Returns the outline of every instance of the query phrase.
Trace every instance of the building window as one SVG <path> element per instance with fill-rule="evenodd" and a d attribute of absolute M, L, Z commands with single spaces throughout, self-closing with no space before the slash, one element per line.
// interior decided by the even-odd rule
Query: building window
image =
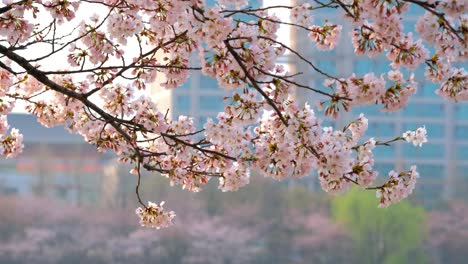
<path fill-rule="evenodd" d="M 468 165 L 459 165 L 461 166 L 457 166 L 457 176 L 460 177 L 461 177 L 468 181 Z"/>
<path fill-rule="evenodd" d="M 182 85 L 177 87 L 177 91 L 179 92 L 180 91 L 188 91 L 190 88 L 192 81 L 192 77 L 189 77 Z"/>
<path fill-rule="evenodd" d="M 464 140 L 468 140 L 468 125 L 457 125 L 455 128 L 455 138 L 458 139 Z"/>
<path fill-rule="evenodd" d="M 438 180 L 444 178 L 445 178 L 444 167 L 443 165 L 425 164 L 420 164 L 418 165 L 417 166 L 417 170 L 419 173 L 422 180 Z M 409 164 L 405 164 L 405 170 L 409 170 L 410 167 L 415 164 L 411 164 L 407 163 Z"/>
<path fill-rule="evenodd" d="M 459 160 L 468 160 L 468 145 L 457 145 L 456 148 L 456 158 Z M 468 171 L 465 172 L 468 174 Z"/>
<path fill-rule="evenodd" d="M 425 81 L 421 81 L 419 84 L 417 94 L 416 92 L 416 96 L 423 97 L 433 98 L 437 98 L 440 99 L 440 96 L 435 93 L 435 92 L 439 87 L 440 85 Z M 421 76 L 425 76 L 423 72 Z"/>
<path fill-rule="evenodd" d="M 205 95 L 203 95 L 199 97 L 200 110 L 213 112 L 214 111 L 221 111 L 224 109 L 224 105 L 223 96 Z"/>
<path fill-rule="evenodd" d="M 379 110 L 382 108 L 382 105 L 371 105 L 367 106 L 357 107 L 351 110 L 356 114 L 358 115 L 363 112 L 366 117 L 379 116 L 393 116 L 396 114 L 389 112 L 383 112 Z M 369 122 L 373 122 L 373 118 L 369 118 Z"/>
<path fill-rule="evenodd" d="M 442 199 L 443 191 L 444 191 L 443 184 L 440 180 L 435 182 L 424 182 L 424 180 L 422 180 L 421 184 L 418 184 L 416 189 L 415 190 L 414 196 L 417 200 L 417 204 L 421 204 L 426 208 L 433 208 L 440 204 L 440 200 Z"/>
<path fill-rule="evenodd" d="M 372 71 L 378 76 L 383 73 L 385 74 L 387 72 L 391 69 L 386 58 L 382 56 L 379 56 L 379 57 L 372 61 L 367 63 L 371 64 L 371 71 Z"/>
<path fill-rule="evenodd" d="M 202 75 L 200 75 L 200 89 L 205 90 L 215 90 L 219 89 L 217 79 Z"/>
<path fill-rule="evenodd" d="M 445 115 L 445 105 L 438 103 L 440 104 L 428 103 L 412 103 L 405 107 L 402 112 L 403 116 L 410 117 L 418 117 L 443 118 Z"/>
<path fill-rule="evenodd" d="M 425 144 L 423 148 L 416 147 L 411 144 L 407 143 L 403 145 L 403 151 L 402 155 L 406 158 L 425 159 L 440 159 L 444 158 L 445 155 L 444 146 L 439 144 Z"/>
<path fill-rule="evenodd" d="M 420 174 L 425 175 L 425 177 L 436 178 L 443 178 L 445 177 L 444 172 L 444 167 L 443 165 L 439 165 L 423 164 L 425 165 L 420 165 L 418 168 Z"/>
<path fill-rule="evenodd" d="M 317 68 L 324 72 L 329 74 L 334 75 L 336 74 L 336 66 L 334 61 L 329 60 L 322 58 L 316 58 L 317 62 L 316 64 Z"/>
<path fill-rule="evenodd" d="M 371 64 L 368 60 L 358 59 L 353 62 L 353 67 L 354 65 L 353 71 L 357 76 L 361 76 L 370 71 L 371 71 Z"/>
<path fill-rule="evenodd" d="M 395 131 L 395 127 L 394 123 L 384 122 L 373 122 L 368 124 L 368 129 L 366 133 L 366 134 L 373 137 L 377 137 L 377 141 L 379 137 L 391 137 L 395 136 L 396 132 Z"/>
<path fill-rule="evenodd" d="M 455 116 L 457 120 L 462 121 L 468 121 L 468 105 L 466 104 L 460 104 L 455 106 Z"/>
<path fill-rule="evenodd" d="M 173 111 L 180 112 L 184 112 L 186 113 L 190 111 L 191 104 L 189 95 L 176 95 L 175 100 L 175 108 L 177 109 L 173 109 Z"/>
<path fill-rule="evenodd" d="M 382 158 L 391 158 L 395 157 L 395 148 L 392 146 L 378 146 L 374 149 L 373 153 L 377 159 Z"/>
<path fill-rule="evenodd" d="M 386 176 L 387 176 L 390 171 L 395 169 L 395 167 L 393 163 L 376 163 L 374 166 L 374 171 L 379 171 L 379 175 Z"/>

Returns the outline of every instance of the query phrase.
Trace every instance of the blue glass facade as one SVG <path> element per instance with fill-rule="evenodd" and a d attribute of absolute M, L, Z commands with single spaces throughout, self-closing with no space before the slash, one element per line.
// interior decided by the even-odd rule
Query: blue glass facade
<path fill-rule="evenodd" d="M 395 113 L 381 113 L 378 106 L 357 107 L 350 113 L 344 115 L 342 119 L 338 120 L 336 124 L 344 124 L 361 113 L 365 113 L 369 120 L 369 127 L 367 135 L 383 140 L 393 138 L 408 130 L 413 130 L 421 126 L 426 126 L 428 133 L 429 143 L 420 148 L 404 142 L 397 143 L 390 147 L 380 147 L 376 149 L 376 168 L 385 174 L 392 169 L 402 170 L 407 169 L 412 165 L 417 165 L 421 175 L 422 190 L 416 192 L 424 196 L 428 193 L 438 193 L 432 197 L 449 198 L 464 192 L 459 186 L 466 186 L 468 182 L 468 103 L 451 103 L 439 96 L 434 92 L 440 85 L 425 81 L 424 72 L 424 64 L 413 72 L 418 85 L 417 94 L 411 97 L 409 103 L 402 111 Z M 348 40 L 348 33 L 353 27 L 348 23 L 344 23 L 334 10 L 334 16 L 329 15 L 331 11 L 315 12 L 314 22 L 319 23 L 325 19 L 343 25 L 342 40 L 337 48 L 332 52 L 315 50 L 312 43 L 306 39 L 306 34 L 298 33 L 295 41 L 301 52 L 307 55 L 315 65 L 324 70 L 339 77 L 346 77 L 353 73 L 359 76 L 371 71 L 378 75 L 387 73 L 391 68 L 385 54 L 372 58 L 355 55 L 351 44 Z M 316 88 L 325 88 L 322 84 L 324 77 L 312 71 L 302 62 L 296 60 L 297 70 L 306 73 L 302 82 L 312 85 Z M 406 32 L 413 31 L 417 16 L 425 12 L 419 8 L 411 7 L 402 23 Z M 298 98 L 314 103 L 323 99 L 315 94 L 305 91 L 298 91 Z M 408 77 L 408 72 L 403 70 Z"/>
<path fill-rule="evenodd" d="M 437 183 L 439 187 L 446 181 L 453 185 L 442 188 L 446 195 L 453 195 L 456 191 L 460 181 L 468 181 L 468 103 L 462 103 L 454 104 L 434 94 L 439 85 L 424 80 L 424 65 L 414 71 L 415 79 L 418 83 L 418 89 L 417 94 L 411 97 L 407 106 L 401 111 L 394 113 L 380 112 L 381 106 L 368 106 L 355 108 L 351 113 L 345 114 L 341 120 L 330 120 L 325 118 L 324 126 L 329 125 L 341 126 L 361 113 L 365 113 L 369 120 L 368 137 L 374 137 L 378 140 L 387 140 L 399 135 L 408 130 L 413 130 L 421 126 L 426 126 L 430 142 L 421 148 L 402 142 L 395 144 L 390 147 L 379 147 L 375 150 L 376 160 L 376 168 L 385 176 L 389 170 L 407 170 L 411 164 L 417 165 L 421 173 L 421 185 Z M 339 77 L 346 77 L 353 73 L 359 76 L 371 71 L 378 75 L 387 73 L 391 68 L 385 54 L 372 58 L 355 55 L 347 33 L 352 29 L 350 23 L 343 23 L 336 10 L 325 10 L 318 12 L 314 12 L 314 20 L 318 25 L 326 20 L 343 24 L 342 40 L 337 48 L 331 51 L 321 51 L 315 50 L 306 33 L 298 31 L 292 32 L 293 37 L 292 45 L 314 63 L 319 69 Z M 216 80 L 194 72 L 187 84 L 180 88 L 174 90 L 173 103 L 175 114 L 185 114 L 193 116 L 199 126 L 204 123 L 207 117 L 215 117 L 218 111 L 222 111 L 225 104 L 223 97 L 232 93 L 219 88 Z M 304 73 L 299 81 L 312 87 L 325 89 L 322 83 L 325 78 L 314 71 L 307 65 L 290 54 L 283 57 L 280 62 L 291 65 L 296 71 Z M 411 7 L 409 15 L 402 23 L 406 32 L 413 31 L 416 20 L 416 15 L 423 13 L 420 9 Z M 324 98 L 307 90 L 297 90 L 297 98 L 313 105 Z M 253 7 L 260 6 L 260 1 L 251 1 Z M 435 191 L 433 186 L 422 189 Z M 210 6 L 215 0 L 207 1 Z M 404 70 L 406 77 L 408 72 Z"/>
<path fill-rule="evenodd" d="M 201 128 L 208 118 L 215 119 L 218 112 L 224 111 L 224 107 L 227 103 L 224 98 L 231 95 L 232 91 L 227 90 L 220 88 L 216 79 L 202 75 L 201 72 L 193 71 L 188 80 L 183 86 L 173 90 L 171 97 L 171 110 L 173 116 L 184 115 L 192 116 L 197 127 Z M 249 7 L 255 8 L 261 6 L 262 0 L 256 0 L 254 1 L 249 1 Z M 216 0 L 207 0 L 205 5 L 212 6 L 215 4 Z M 255 20 L 255 17 L 249 17 L 244 15 L 243 17 L 233 17 L 236 18 L 241 18 L 245 20 Z M 194 62 L 198 59 L 194 58 Z"/>

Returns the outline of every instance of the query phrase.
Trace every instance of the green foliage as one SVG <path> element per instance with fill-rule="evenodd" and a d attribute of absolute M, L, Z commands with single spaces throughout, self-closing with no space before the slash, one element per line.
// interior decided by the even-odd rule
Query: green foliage
<path fill-rule="evenodd" d="M 408 201 L 403 201 L 384 209 L 377 207 L 378 201 L 375 197 L 374 192 L 363 192 L 360 190 L 355 189 L 343 195 L 338 197 L 332 202 L 332 215 L 339 222 L 344 224 L 354 242 L 353 246 L 356 253 L 356 263 L 386 263 L 390 264 L 401 263 L 427 263 L 426 256 L 421 248 L 422 243 L 426 235 L 425 220 L 426 219 L 424 208 L 412 206 Z"/>

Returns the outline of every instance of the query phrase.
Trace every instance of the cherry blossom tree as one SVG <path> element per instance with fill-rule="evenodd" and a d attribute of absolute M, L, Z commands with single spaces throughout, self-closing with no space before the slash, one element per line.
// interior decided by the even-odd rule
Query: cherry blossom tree
<path fill-rule="evenodd" d="M 121 162 L 130 163 L 137 178 L 136 195 L 141 206 L 137 211 L 142 225 L 159 228 L 169 226 L 175 213 L 163 210 L 162 204 L 142 201 L 139 194 L 142 170 L 156 171 L 169 178 L 172 185 L 180 185 L 191 191 L 199 191 L 211 178 L 218 178 L 221 191 L 235 191 L 249 183 L 249 170 L 254 169 L 277 180 L 303 177 L 316 170 L 323 190 L 335 193 L 353 185 L 376 191 L 383 208 L 411 194 L 419 174 L 415 166 L 400 172 L 390 171 L 387 181 L 380 184 L 374 183 L 379 173 L 373 170 L 374 160 L 373 149 L 404 140 L 419 146 L 427 141 L 425 128 L 409 131 L 388 141 L 363 137 L 369 122 L 363 114 L 342 128 L 324 127 L 313 108 L 307 104 L 301 104 L 291 95 L 295 89 L 308 89 L 324 98 L 321 104 L 325 114 L 335 118 L 352 107 L 374 104 L 380 105 L 382 111 L 394 112 L 404 108 L 410 96 L 416 93 L 417 86 L 412 73 L 417 67 L 425 67 L 427 79 L 441 85 L 436 92 L 442 97 L 455 102 L 468 99 L 467 72 L 455 65 L 467 59 L 468 7 L 465 0 L 353 0 L 312 1 L 301 5 L 281 5 L 252 8 L 246 0 L 225 1 L 220 0 L 213 6 L 206 5 L 205 0 L 84 0 L 4 0 L 0 10 L 0 151 L 7 158 L 13 158 L 23 150 L 22 136 L 18 130 L 9 128 L 7 116 L 19 101 L 46 127 L 64 125 L 70 132 L 82 135 L 85 141 L 96 146 L 98 150 L 115 152 Z M 303 31 L 318 50 L 332 50 L 340 39 L 342 26 L 328 22 L 318 25 L 313 24 L 313 13 L 325 9 L 335 10 L 337 16 L 344 16 L 354 28 L 350 37 L 356 53 L 371 57 L 385 53 L 392 68 L 385 76 L 370 72 L 363 75 L 335 76 L 320 69 L 316 64 L 287 44 L 278 34 L 279 26 L 287 26 Z M 197 130 L 191 117 L 181 116 L 173 120 L 168 117 L 166 109 L 160 109 L 147 92 L 151 84 L 158 83 L 167 89 L 176 89 L 184 83 L 194 70 L 218 80 L 219 87 L 232 91 L 223 112 L 218 113 L 217 120 L 208 120 L 201 130 Z M 324 87 L 312 87 L 296 80 L 297 72 L 287 72 L 277 61 L 287 51 L 323 76 Z M 402 25 L 410 6 L 426 11 L 417 21 L 415 33 L 404 33 Z M 282 20 L 276 15 L 284 11 L 291 12 L 290 21 Z"/>

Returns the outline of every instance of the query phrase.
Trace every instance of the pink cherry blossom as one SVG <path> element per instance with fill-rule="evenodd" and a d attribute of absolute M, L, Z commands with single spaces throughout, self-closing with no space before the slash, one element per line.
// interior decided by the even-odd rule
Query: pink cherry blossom
<path fill-rule="evenodd" d="M 436 93 L 448 99 L 453 101 L 462 100 L 468 100 L 468 74 L 464 68 L 459 69 L 454 69 L 447 79 L 442 83 L 440 89 L 436 90 Z"/>
<path fill-rule="evenodd" d="M 381 208 L 407 197 L 412 192 L 418 174 L 415 166 L 406 172 L 391 172 L 383 185 L 375 186 L 379 172 L 374 170 L 374 150 L 402 139 L 418 147 L 428 141 L 425 127 L 401 134 L 389 141 L 382 141 L 366 135 L 368 126 L 374 122 L 363 116 L 341 115 L 343 111 L 366 105 L 377 105 L 381 111 L 393 112 L 403 109 L 417 90 L 421 78 L 441 85 L 435 93 L 453 102 L 468 100 L 467 73 L 462 66 L 468 57 L 466 41 L 467 5 L 464 0 L 420 1 L 344 1 L 335 5 L 317 3 L 270 5 L 265 0 L 263 7 L 250 6 L 247 0 L 215 1 L 213 6 L 202 0 L 62 1 L 55 0 L 33 1 L 15 1 L 7 0 L 0 7 L 0 153 L 10 159 L 21 152 L 23 138 L 17 129 L 10 129 L 7 119 L 14 107 L 22 104 L 45 127 L 62 125 L 70 132 L 80 135 L 101 152 L 109 152 L 132 168 L 131 173 L 140 180 L 142 170 L 157 172 L 168 179 L 168 183 L 194 192 L 201 191 L 210 179 L 218 179 L 220 191 L 236 191 L 249 183 L 251 169 L 277 180 L 316 176 L 325 192 L 340 192 L 352 185 L 377 190 Z M 352 47 L 357 55 L 366 55 L 367 60 L 385 52 L 387 62 L 393 69 L 387 72 L 367 72 L 360 74 L 332 74 L 321 68 L 298 47 L 285 40 L 281 33 L 284 27 L 290 29 L 294 34 L 319 50 L 331 50 L 338 46 L 342 30 L 349 29 L 340 45 Z M 215 78 L 225 97 L 221 110 L 216 117 L 198 125 L 201 112 L 194 116 L 179 115 L 174 109 L 168 109 L 164 98 L 167 93 L 174 93 L 189 80 L 198 80 L 199 76 Z M 136 210 L 142 225 L 159 228 L 170 226 L 175 213 L 163 211 L 163 205 L 150 202 Z M 409 21 L 409 7 L 422 11 L 414 28 L 403 28 Z M 338 12 L 313 25 L 314 14 L 324 8 Z M 299 72 L 302 66 L 315 72 L 323 85 L 310 85 L 308 71 Z M 325 119 L 341 117 L 345 126 L 325 127 L 321 114 Z M 349 23 L 346 27 L 331 20 L 343 14 Z M 284 65 L 284 58 L 302 62 L 297 65 Z M 301 88 L 317 96 L 299 97 Z M 320 101 L 318 109 L 306 102 Z M 424 76 L 414 76 L 420 70 L 425 70 Z M 291 15 L 285 19 L 280 14 L 284 11 Z M 139 199 L 139 184 L 136 193 Z"/>
<path fill-rule="evenodd" d="M 417 178 L 419 178 L 419 174 L 416 166 L 412 166 L 408 172 L 402 172 L 398 173 L 393 170 L 389 172 L 389 179 L 382 187 L 378 188 L 376 192 L 376 196 L 380 199 L 379 207 L 384 208 L 405 198 L 410 194 L 411 194 L 415 186 Z"/>
<path fill-rule="evenodd" d="M 13 158 L 17 156 L 17 155 L 21 153 L 24 147 L 23 142 L 23 135 L 19 133 L 18 129 L 13 128 L 10 133 L 10 135 L 8 135 L 2 139 L 1 137 L 0 140 L 0 153 L 8 159 L 9 158 Z"/>
<path fill-rule="evenodd" d="M 327 23 L 323 26 L 311 26 L 309 35 L 310 39 L 316 43 L 317 49 L 322 50 L 329 50 L 334 49 L 340 37 L 342 26 L 340 25 L 335 25 Z"/>
<path fill-rule="evenodd" d="M 172 225 L 172 220 L 175 216 L 175 213 L 172 211 L 165 212 L 163 206 L 165 202 L 161 202 L 159 205 L 152 202 L 148 202 L 148 206 L 144 208 L 139 207 L 136 211 L 136 213 L 140 218 L 140 225 L 146 227 L 150 227 L 158 229 L 167 227 Z"/>
<path fill-rule="evenodd" d="M 311 6 L 308 2 L 298 6 L 294 6 L 291 10 L 290 17 L 292 23 L 306 27 L 310 27 L 309 26 L 312 22 L 313 18 L 310 10 Z"/>
<path fill-rule="evenodd" d="M 425 143 L 427 142 L 427 132 L 425 127 L 421 127 L 414 131 L 407 131 L 403 134 L 403 138 L 408 142 L 414 143 L 413 144 L 414 146 L 418 146 L 420 147 Z"/>

